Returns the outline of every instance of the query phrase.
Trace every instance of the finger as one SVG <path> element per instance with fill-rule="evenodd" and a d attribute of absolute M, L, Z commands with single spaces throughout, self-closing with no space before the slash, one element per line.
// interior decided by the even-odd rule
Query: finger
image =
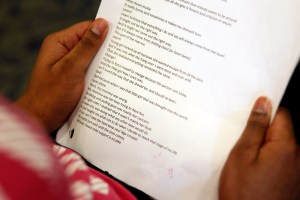
<path fill-rule="evenodd" d="M 277 141 L 289 141 L 295 143 L 296 143 L 296 141 L 294 133 L 292 121 L 291 117 L 289 113 L 286 109 L 280 108 L 277 112 L 273 121 L 267 133 L 266 140 L 266 142 Z"/>
<path fill-rule="evenodd" d="M 83 37 L 85 34 L 87 32 L 94 21 L 95 20 L 90 20 L 88 21 L 80 22 L 65 29 L 54 34 L 55 36 L 55 34 L 59 44 L 68 51 L 68 53 L 74 48 Z"/>
<path fill-rule="evenodd" d="M 86 22 L 81 22 L 71 26 L 65 29 L 51 34 L 47 36 L 43 42 L 39 55 L 37 59 L 37 63 L 36 67 L 44 66 L 44 63 L 48 63 L 47 64 L 50 68 L 56 64 L 72 50 L 81 39 L 87 31 L 91 25 L 93 21 L 84 21 Z"/>
<path fill-rule="evenodd" d="M 90 26 L 83 36 L 73 49 L 72 48 L 71 52 L 64 57 L 61 62 L 61 67 L 66 68 L 62 70 L 67 70 L 72 73 L 72 72 L 76 73 L 78 72 L 80 73 L 85 72 L 89 64 L 103 43 L 106 37 L 108 30 L 108 23 L 103 19 L 96 19 Z"/>
<path fill-rule="evenodd" d="M 265 97 L 260 97 L 256 102 L 252 110 L 250 115 L 246 126 L 239 140 L 236 145 L 236 148 L 246 149 L 252 151 L 252 156 L 256 156 L 260 148 L 264 142 L 266 133 L 268 129 L 270 121 L 271 107 L 271 103 L 269 99 Z"/>

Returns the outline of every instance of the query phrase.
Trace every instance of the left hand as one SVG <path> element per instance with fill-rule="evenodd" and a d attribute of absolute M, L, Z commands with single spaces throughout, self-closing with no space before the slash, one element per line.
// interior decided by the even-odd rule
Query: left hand
<path fill-rule="evenodd" d="M 97 19 L 94 21 L 88 21 L 79 23 L 59 32 L 54 33 L 46 37 L 44 41 L 37 59 L 28 88 L 22 96 L 17 100 L 16 104 L 22 107 L 30 113 L 47 128 L 49 132 L 53 131 L 64 123 L 77 104 L 83 92 L 85 74 L 89 64 L 106 38 L 108 30 L 108 23 L 103 19 Z"/>
<path fill-rule="evenodd" d="M 296 141 L 292 123 L 289 113 L 283 109 L 278 110 L 272 123 L 270 125 L 271 105 L 269 100 L 264 97 L 260 97 L 257 101 L 251 113 L 246 127 L 239 140 L 232 150 L 224 167 L 220 181 L 219 196 L 219 200 L 296 200 L 300 199 L 300 149 Z"/>

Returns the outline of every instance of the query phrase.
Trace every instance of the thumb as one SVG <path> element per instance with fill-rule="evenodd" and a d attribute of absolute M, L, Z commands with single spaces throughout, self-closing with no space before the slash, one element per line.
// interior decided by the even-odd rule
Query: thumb
<path fill-rule="evenodd" d="M 62 62 L 66 64 L 63 66 L 68 66 L 68 69 L 64 69 L 66 70 L 70 70 L 78 74 L 75 72 L 79 72 L 79 74 L 84 74 L 89 64 L 98 51 L 99 47 L 100 48 L 104 41 L 108 32 L 108 24 L 106 20 L 102 19 L 96 19 L 90 26 L 86 32 L 80 40 L 76 45 L 70 52 L 68 55 L 66 55 L 62 61 Z"/>
<path fill-rule="evenodd" d="M 246 126 L 240 138 L 235 147 L 235 149 L 251 150 L 246 152 L 250 152 L 252 153 L 247 156 L 250 156 L 249 159 L 255 159 L 265 139 L 265 136 L 269 127 L 271 111 L 271 103 L 269 99 L 265 97 L 260 97 L 256 102 L 252 110 L 250 115 Z"/>

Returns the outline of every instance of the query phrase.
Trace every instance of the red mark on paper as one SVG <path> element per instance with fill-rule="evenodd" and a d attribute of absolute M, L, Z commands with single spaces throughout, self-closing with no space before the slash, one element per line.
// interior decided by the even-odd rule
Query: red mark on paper
<path fill-rule="evenodd" d="M 153 156 L 155 160 L 156 159 L 160 159 L 162 154 L 161 152 L 158 154 Z"/>
<path fill-rule="evenodd" d="M 168 176 L 172 179 L 173 179 L 174 171 L 174 169 L 173 168 L 169 168 L 168 171 Z"/>

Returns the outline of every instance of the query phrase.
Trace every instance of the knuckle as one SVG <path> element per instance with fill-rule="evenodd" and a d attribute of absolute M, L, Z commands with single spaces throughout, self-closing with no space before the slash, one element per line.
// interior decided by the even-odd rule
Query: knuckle
<path fill-rule="evenodd" d="M 88 37 L 83 37 L 80 42 L 81 42 L 81 43 L 84 47 L 88 49 L 92 49 L 96 48 L 96 46 L 93 40 Z"/>
<path fill-rule="evenodd" d="M 69 69 L 73 66 L 75 62 L 73 57 L 69 55 L 70 56 L 66 56 L 62 61 L 62 65 L 60 65 L 65 67 L 61 67 L 61 70 L 65 70 Z"/>
<path fill-rule="evenodd" d="M 73 63 L 73 57 L 71 56 L 66 56 L 63 61 L 64 63 L 64 65 L 69 66 L 67 65 L 72 65 Z"/>
<path fill-rule="evenodd" d="M 251 120 L 248 122 L 248 126 L 252 129 L 263 131 L 267 129 L 268 125 L 267 123 L 261 121 L 255 120 Z"/>
<path fill-rule="evenodd" d="M 44 41 L 46 42 L 50 41 L 57 40 L 58 36 L 58 33 L 56 32 L 54 33 L 49 34 L 45 37 Z"/>

